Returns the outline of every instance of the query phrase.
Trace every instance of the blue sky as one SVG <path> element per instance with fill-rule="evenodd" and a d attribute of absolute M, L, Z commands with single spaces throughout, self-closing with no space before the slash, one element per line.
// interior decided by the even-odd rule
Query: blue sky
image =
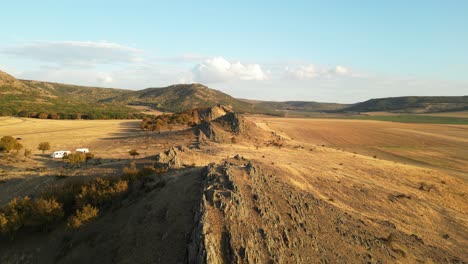
<path fill-rule="evenodd" d="M 238 97 L 272 100 L 301 100 L 355 102 L 377 97 L 412 95 L 468 95 L 468 1 L 344 1 L 228 1 L 135 1 L 9 1 L 2 4 L 0 44 L 0 68 L 19 78 L 132 89 L 163 86 L 183 82 L 200 82 Z"/>

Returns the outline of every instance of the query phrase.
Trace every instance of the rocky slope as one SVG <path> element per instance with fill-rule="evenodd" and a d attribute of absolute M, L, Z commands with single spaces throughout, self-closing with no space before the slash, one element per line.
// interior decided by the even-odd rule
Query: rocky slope
<path fill-rule="evenodd" d="M 335 206 L 328 201 L 296 188 L 289 183 L 287 175 L 281 174 L 272 166 L 258 162 L 254 162 L 238 157 L 233 159 L 229 159 L 220 164 L 211 164 L 204 169 L 203 194 L 201 203 L 195 218 L 198 224 L 193 233 L 188 253 L 188 263 L 342 263 L 431 262 L 437 263 L 461 261 L 457 257 L 442 249 L 426 245 L 423 240 L 416 235 L 403 232 L 383 223 L 379 225 Z"/>

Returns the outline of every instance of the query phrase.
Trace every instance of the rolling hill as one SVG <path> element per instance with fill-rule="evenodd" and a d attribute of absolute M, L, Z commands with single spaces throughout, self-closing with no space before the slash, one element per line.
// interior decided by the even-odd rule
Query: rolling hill
<path fill-rule="evenodd" d="M 114 97 L 127 92 L 127 90 L 106 88 L 89 87 L 47 82 L 24 80 L 19 80 L 8 74 L 0 71 L 0 115 L 12 115 L 29 116 L 31 113 L 60 114 L 61 118 L 65 118 L 69 115 L 79 113 L 91 119 L 114 118 L 126 118 L 130 115 L 137 114 L 137 111 L 120 103 L 101 103 L 98 101 L 105 98 Z"/>
<path fill-rule="evenodd" d="M 207 107 L 222 104 L 231 105 L 236 112 L 256 112 L 267 113 L 272 112 L 269 108 L 249 103 L 235 98 L 231 96 L 200 84 L 181 84 L 160 88 L 149 88 L 137 91 L 120 89 L 91 87 L 27 80 L 19 80 L 8 74 L 0 71 L 0 115 L 27 115 L 32 112 L 39 113 L 88 113 L 95 118 L 119 118 L 136 114 L 140 111 L 128 106 L 142 105 L 167 112 L 177 112 L 199 107 Z"/>
<path fill-rule="evenodd" d="M 411 97 L 400 97 L 373 99 L 355 104 L 345 104 L 304 101 L 291 101 L 279 102 L 238 99 L 219 91 L 200 84 L 178 84 L 160 88 L 149 88 L 137 91 L 121 89 L 92 87 L 27 80 L 19 80 L 4 72 L 0 71 L 0 115 L 8 115 L 31 116 L 32 114 L 45 113 L 51 118 L 51 114 L 64 118 L 68 118 L 79 113 L 85 118 L 98 119 L 139 117 L 140 110 L 133 106 L 143 106 L 166 112 L 179 112 L 195 108 L 213 106 L 218 104 L 231 105 L 234 111 L 244 113 L 257 113 L 277 115 L 283 115 L 288 112 L 294 112 L 301 116 L 308 112 L 331 112 L 329 113 L 387 111 L 403 113 L 431 113 L 464 110 L 468 110 L 468 96 Z"/>
<path fill-rule="evenodd" d="M 282 102 L 270 101 L 256 101 L 252 100 L 244 99 L 245 101 L 250 102 L 257 106 L 257 107 L 262 108 L 273 109 L 277 111 L 294 111 L 315 112 L 336 110 L 340 110 L 351 106 L 351 104 L 327 103 L 322 102 L 304 101 L 286 101 Z"/>
<path fill-rule="evenodd" d="M 352 105 L 352 106 L 339 110 L 343 112 L 362 112 L 385 111 L 408 113 L 431 113 L 453 111 L 468 110 L 468 96 L 409 96 L 407 97 L 397 97 L 374 99 Z"/>
<path fill-rule="evenodd" d="M 185 111 L 193 108 L 214 106 L 218 104 L 231 105 L 235 111 L 242 112 L 251 112 L 266 111 L 267 109 L 263 107 L 257 107 L 253 104 L 240 100 L 217 90 L 211 89 L 201 84 L 195 84 L 179 84 L 161 88 L 148 88 L 143 90 L 128 92 L 112 98 L 101 100 L 101 102 L 105 102 L 124 103 L 130 105 L 146 105 L 159 110 L 174 112 Z"/>

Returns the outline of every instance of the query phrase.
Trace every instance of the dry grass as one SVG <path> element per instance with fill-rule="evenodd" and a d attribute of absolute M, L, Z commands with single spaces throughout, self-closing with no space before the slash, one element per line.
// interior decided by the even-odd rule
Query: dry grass
<path fill-rule="evenodd" d="M 10 135 L 16 138 L 22 138 L 21 142 L 26 149 L 32 149 L 34 154 L 39 154 L 42 152 L 37 150 L 38 144 L 45 141 L 50 142 L 52 148 L 49 152 L 56 150 L 74 150 L 79 147 L 88 147 L 94 152 L 99 155 L 105 154 L 99 148 L 103 142 L 102 139 L 109 139 L 124 136 L 132 129 L 137 130 L 139 120 L 45 120 L 26 118 L 0 117 L 0 135 Z"/>
<path fill-rule="evenodd" d="M 325 146 L 371 156 L 377 155 L 378 158 L 409 164 L 444 170 L 467 179 L 468 175 L 466 168 L 468 168 L 468 126 L 458 125 L 416 124 L 409 124 L 377 121 L 351 120 L 303 119 L 284 118 L 250 117 L 252 121 L 265 128 L 276 131 L 286 138 L 291 138 L 299 142 Z"/>

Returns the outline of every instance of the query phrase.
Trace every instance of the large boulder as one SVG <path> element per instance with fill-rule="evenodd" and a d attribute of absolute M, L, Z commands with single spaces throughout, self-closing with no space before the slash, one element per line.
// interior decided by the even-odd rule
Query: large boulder
<path fill-rule="evenodd" d="M 187 148 L 184 146 L 175 146 L 177 147 L 172 147 L 166 151 L 163 152 L 156 155 L 156 167 L 165 168 L 167 169 L 172 168 L 181 168 L 183 164 L 180 155 L 183 152 L 187 151 Z"/>
<path fill-rule="evenodd" d="M 199 121 L 211 121 L 232 112 L 232 107 L 219 104 L 218 105 L 198 110 L 198 113 Z"/>

